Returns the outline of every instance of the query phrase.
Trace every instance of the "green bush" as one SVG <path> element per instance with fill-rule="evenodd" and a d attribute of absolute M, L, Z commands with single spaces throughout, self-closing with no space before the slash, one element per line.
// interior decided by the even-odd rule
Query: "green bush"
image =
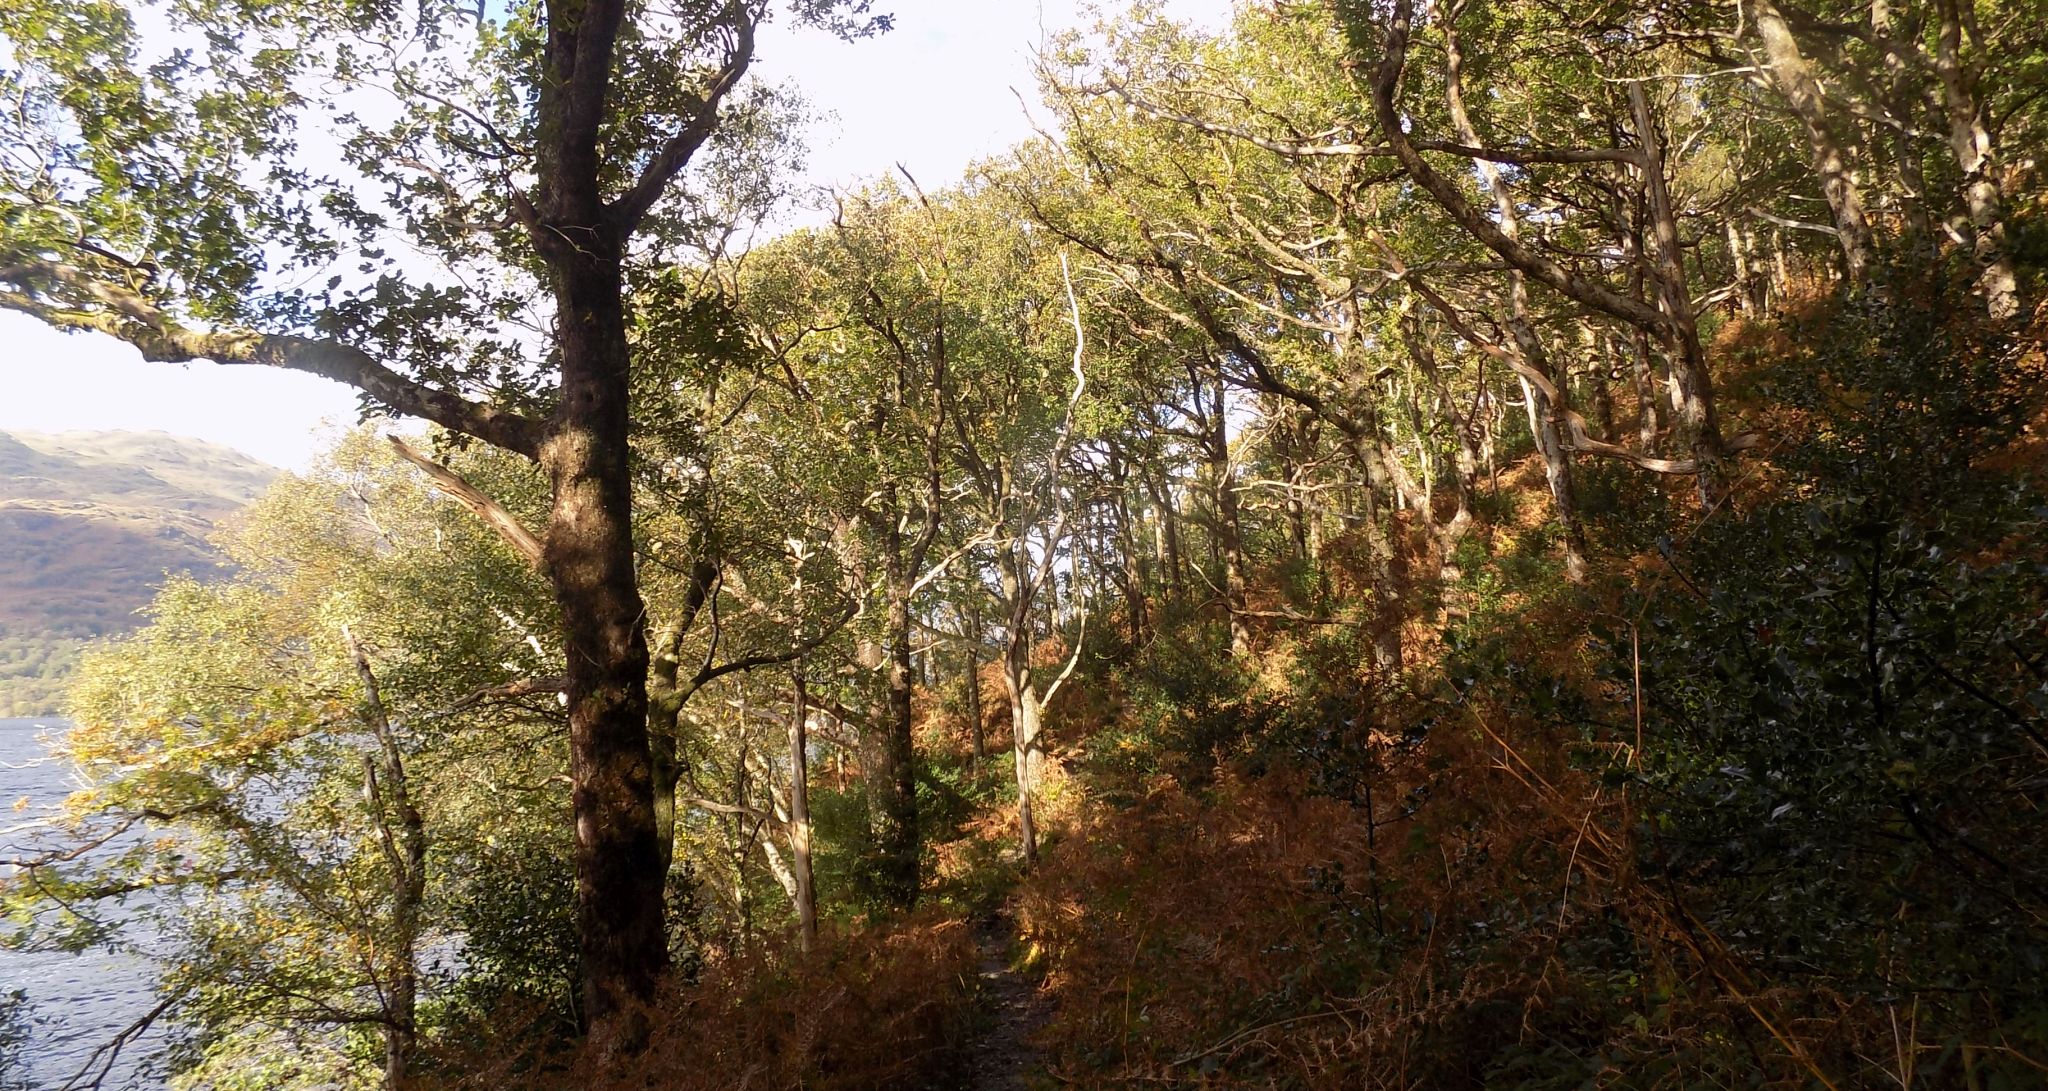
<path fill-rule="evenodd" d="M 1123 677 L 1128 715 L 1119 727 L 1096 737 L 1097 767 L 1130 780 L 1156 768 L 1165 770 L 1183 783 L 1199 787 L 1213 779 L 1218 763 L 1240 754 L 1269 727 L 1278 709 L 1271 700 L 1251 693 L 1251 677 L 1204 628 L 1193 626 L 1166 628 L 1138 655 Z"/>
<path fill-rule="evenodd" d="M 1997 458 L 2039 408 L 2038 388 L 2018 374 L 2014 348 L 1931 309 L 1869 306 L 1825 327 L 1793 331 L 1812 356 L 1786 361 L 1767 389 L 1811 424 L 1811 434 L 1774 460 L 1788 478 L 1767 502 L 1705 521 L 1690 542 L 1664 543 L 1668 574 L 1638 596 L 1647 751 L 1640 784 L 1651 804 L 1641 866 L 1650 881 L 1680 889 L 1706 926 L 1779 981 L 1805 981 L 1816 995 L 1915 1013 L 1923 1040 L 1948 1041 L 1952 1052 L 1922 1065 L 1929 1086 L 1962 1078 L 1961 1042 L 1995 1040 L 2033 1054 L 2048 1046 L 2048 849 L 2038 818 L 2048 801 L 2048 653 L 2041 625 L 2048 599 L 2048 511 L 2036 489 Z M 2040 1078 L 2005 1052 L 1979 1054 L 1975 1074 L 2017 1086 Z M 1633 685 L 1629 638 L 1613 634 L 1611 673 L 1619 685 Z"/>

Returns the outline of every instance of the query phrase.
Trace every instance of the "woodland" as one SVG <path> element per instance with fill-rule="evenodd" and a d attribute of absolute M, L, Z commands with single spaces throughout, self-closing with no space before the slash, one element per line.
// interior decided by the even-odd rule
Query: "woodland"
<path fill-rule="evenodd" d="M 2026 1088 L 2048 1082 L 2048 498 L 2043 498 L 2048 10 L 2034 0 L 1664 0 L 1270 0 L 1205 33 L 1141 7 L 1055 39 L 1039 56 L 1041 134 L 954 180 L 890 176 L 833 196 L 816 226 L 774 233 L 803 101 L 749 76 L 759 28 L 776 19 L 828 28 L 853 56 L 892 19 L 852 0 L 521 0 L 504 9 L 420 0 L 12 0 L 0 5 L 0 307 L 129 343 L 149 359 L 300 369 L 357 387 L 366 413 L 429 421 L 431 434 L 370 424 L 270 490 L 219 535 L 232 578 L 168 583 L 139 631 L 85 652 L 63 747 L 89 777 L 0 886 L 12 944 L 121 947 L 138 918 L 175 944 L 150 1019 L 177 1032 L 165 1063 L 177 1088 Z"/>

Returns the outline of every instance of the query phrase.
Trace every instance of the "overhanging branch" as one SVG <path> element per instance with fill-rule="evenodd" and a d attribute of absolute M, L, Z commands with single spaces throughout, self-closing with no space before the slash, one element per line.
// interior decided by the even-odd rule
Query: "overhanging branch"
<path fill-rule="evenodd" d="M 331 340 L 237 329 L 198 331 L 182 324 L 147 297 L 60 263 L 32 260 L 0 267 L 0 307 L 29 315 L 61 330 L 104 333 L 132 346 L 151 362 L 182 363 L 207 360 L 226 365 L 266 366 L 312 374 L 354 387 L 398 413 L 419 417 L 530 458 L 536 457 L 544 429 L 539 423 L 521 415 L 428 386 L 404 376 L 358 348 Z M 89 302 L 82 308 L 46 299 L 41 290 L 54 285 Z"/>

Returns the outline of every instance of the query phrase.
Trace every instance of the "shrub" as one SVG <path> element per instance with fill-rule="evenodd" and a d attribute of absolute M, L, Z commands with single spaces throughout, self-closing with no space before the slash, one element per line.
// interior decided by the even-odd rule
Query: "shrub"
<path fill-rule="evenodd" d="M 2039 1054 L 2048 1044 L 2048 858 L 2037 815 L 2048 802 L 2048 690 L 2041 620 L 2048 609 L 2048 531 L 2040 494 L 2001 457 L 2039 409 L 2038 360 L 1934 310 L 1899 306 L 1816 315 L 1792 340 L 1814 350 L 1784 359 L 1766 388 L 1806 421 L 1807 435 L 1775 460 L 1785 479 L 1772 499 L 1703 524 L 1692 541 L 1665 545 L 1668 575 L 1637 601 L 1648 748 L 1641 783 L 1653 807 L 1641 864 L 1652 880 L 1677 885 L 1706 928 L 1775 980 L 1801 985 L 1823 1013 L 1909 1018 L 1934 1053 L 1919 1069 L 1928 1084 L 1962 1079 L 1966 1046 L 1982 1051 L 1977 1078 L 2039 1080 L 2013 1050 Z M 1627 636 L 1613 635 L 1616 681 L 1632 672 Z"/>

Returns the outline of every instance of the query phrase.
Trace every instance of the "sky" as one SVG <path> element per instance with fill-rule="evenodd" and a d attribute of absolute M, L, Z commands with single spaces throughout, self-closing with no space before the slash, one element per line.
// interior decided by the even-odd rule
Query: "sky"
<path fill-rule="evenodd" d="M 1031 54 L 1050 34 L 1095 22 L 1087 0 L 881 0 L 874 8 L 895 15 L 895 29 L 876 39 L 847 43 L 820 32 L 774 27 L 760 41 L 755 72 L 765 80 L 794 83 L 824 117 L 809 131 L 806 182 L 842 188 L 894 171 L 899 162 L 927 188 L 938 189 L 959 179 L 970 164 L 1024 140 L 1034 131 L 1025 104 L 1038 109 Z M 303 470 L 335 433 L 356 420 L 356 397 L 350 388 L 311 376 L 264 367 L 148 364 L 128 347 L 102 335 L 62 334 L 18 313 L 0 310 L 0 428 L 51 432 L 71 430 L 160 430 L 225 444 L 271 465 Z M 1233 0 L 1165 0 L 1159 5 L 1169 17 L 1215 28 L 1227 19 Z"/>

